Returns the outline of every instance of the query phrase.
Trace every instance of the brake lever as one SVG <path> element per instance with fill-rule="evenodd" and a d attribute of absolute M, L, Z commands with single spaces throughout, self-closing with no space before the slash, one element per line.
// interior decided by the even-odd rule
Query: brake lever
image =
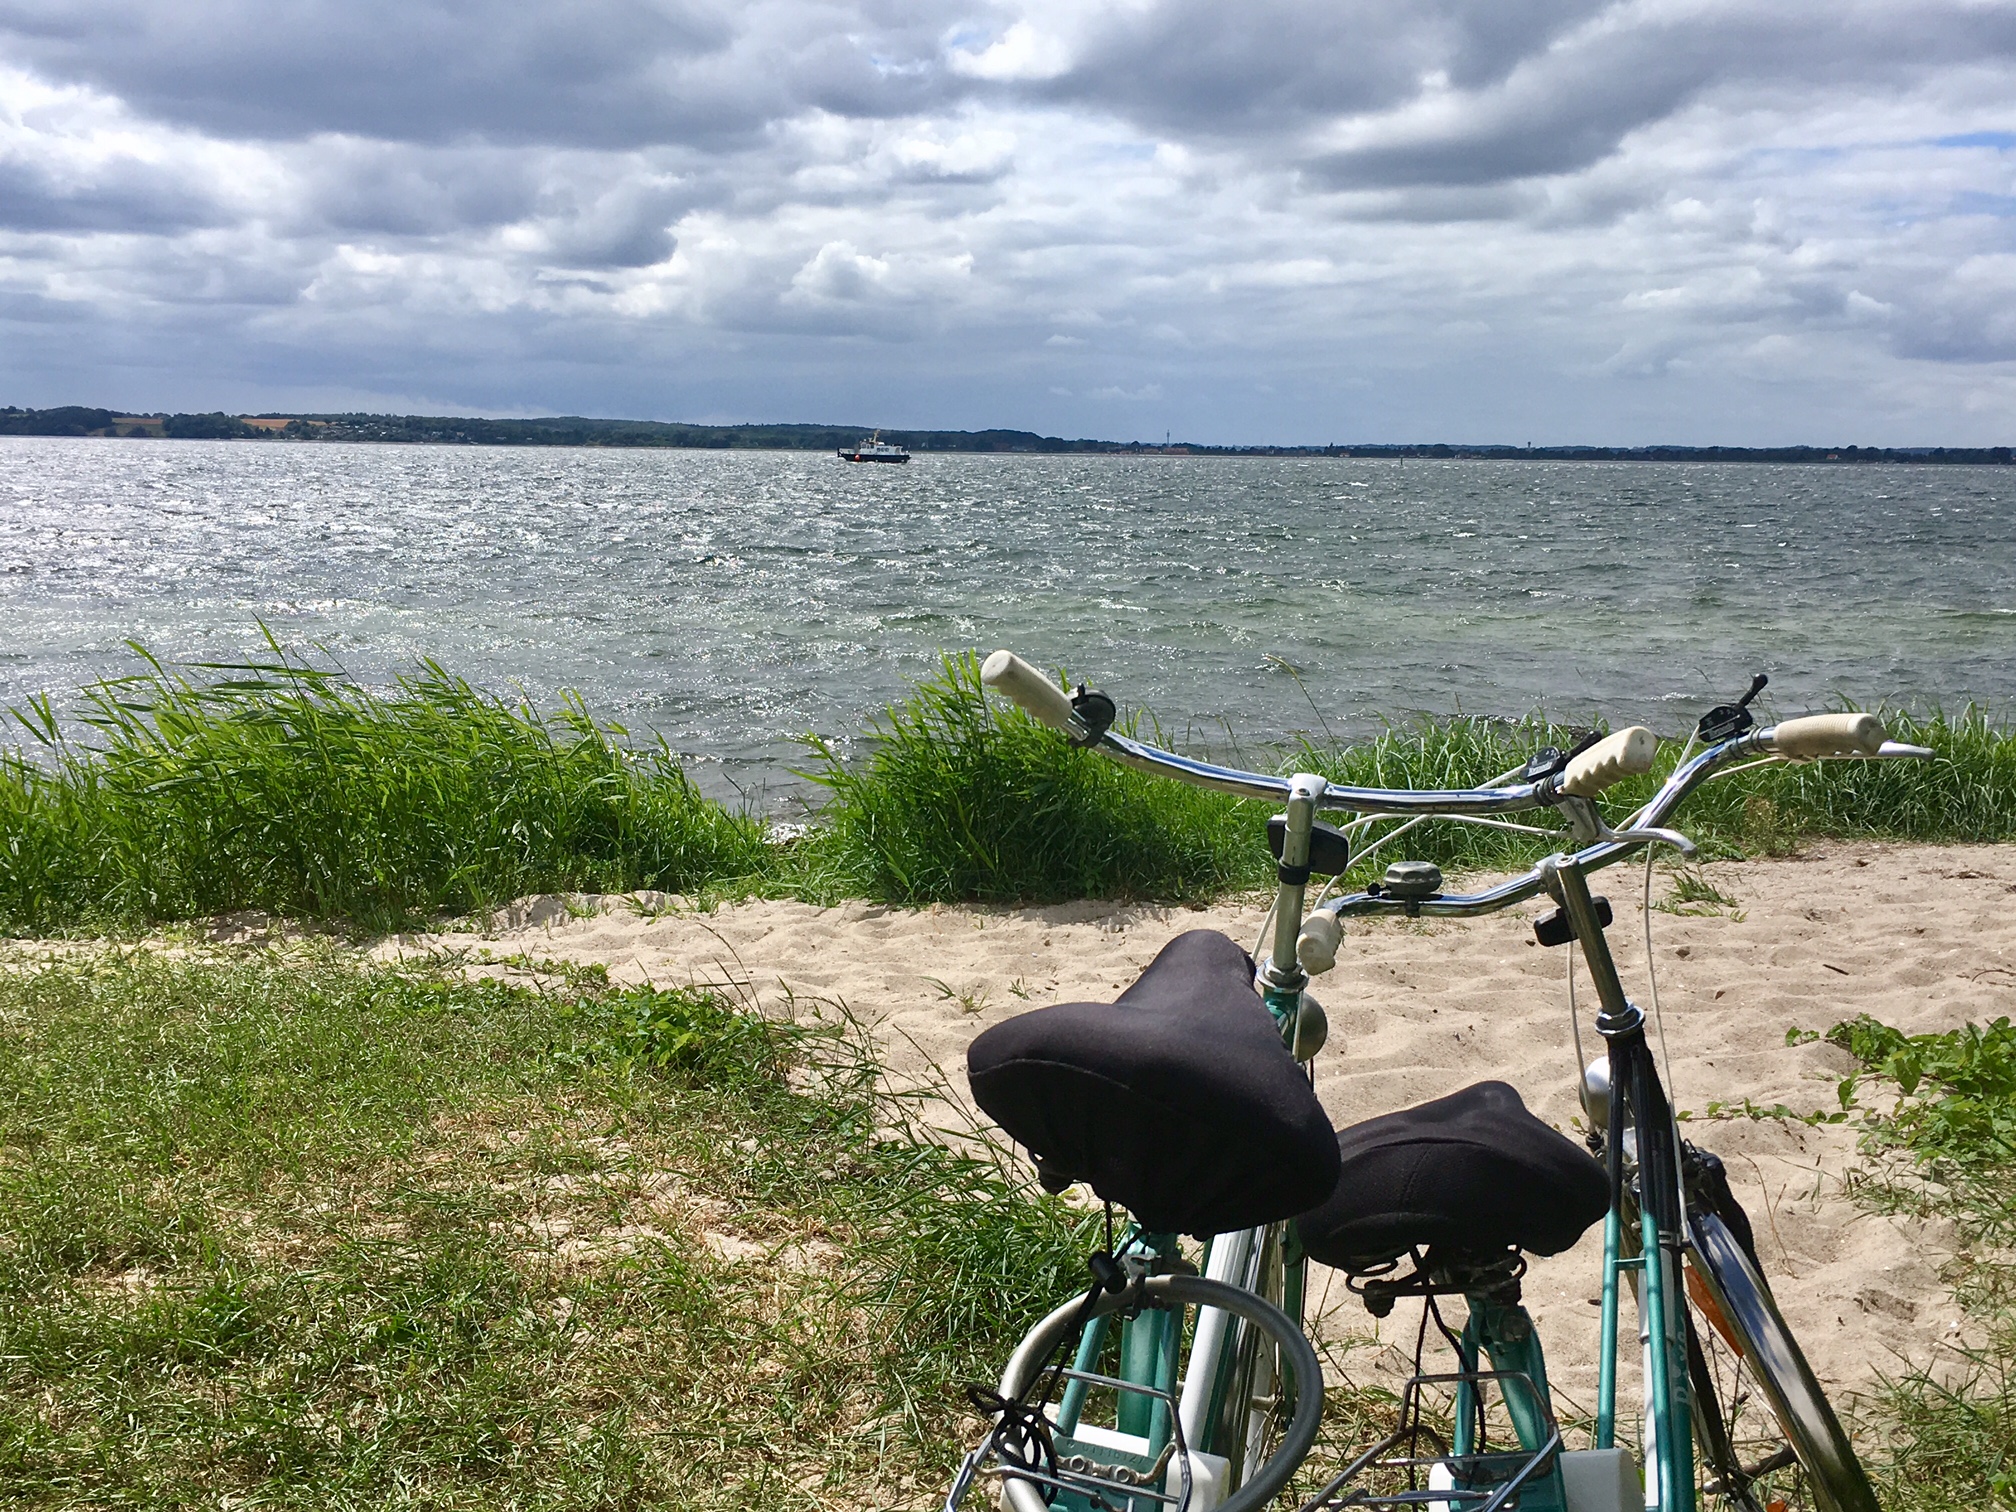
<path fill-rule="evenodd" d="M 1681 832 L 1662 827 L 1639 827 L 1618 831 L 1612 830 L 1599 819 L 1600 842 L 1642 844 L 1664 843 L 1674 847 L 1684 856 L 1692 856 L 1697 853 L 1699 847 Z"/>
<path fill-rule="evenodd" d="M 1646 845 L 1660 843 L 1671 845 L 1684 856 L 1693 856 L 1699 847 L 1679 831 L 1660 827 L 1634 827 L 1619 831 L 1611 828 L 1592 800 L 1564 794 L 1557 802 L 1570 821 L 1570 829 L 1578 845 L 1585 848 L 1597 844 L 1613 843 Z"/>

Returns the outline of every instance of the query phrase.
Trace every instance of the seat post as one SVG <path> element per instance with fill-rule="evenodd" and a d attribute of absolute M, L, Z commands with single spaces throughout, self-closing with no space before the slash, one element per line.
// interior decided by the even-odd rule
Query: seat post
<path fill-rule="evenodd" d="M 1522 1449 L 1536 1454 L 1556 1435 L 1551 1420 L 1551 1400 L 1543 1353 L 1531 1317 L 1520 1300 L 1516 1280 L 1508 1287 L 1465 1296 L 1470 1315 L 1463 1334 L 1463 1371 L 1474 1373 L 1479 1369 L 1479 1349 L 1500 1375 L 1501 1397 Z M 1559 1459 L 1520 1491 L 1520 1512 L 1560 1512 L 1566 1504 Z M 1484 1409 L 1475 1387 L 1467 1381 L 1459 1386 L 1458 1442 L 1469 1439 L 1475 1415 Z M 1458 1453 L 1475 1452 L 1476 1444 L 1464 1442 Z"/>

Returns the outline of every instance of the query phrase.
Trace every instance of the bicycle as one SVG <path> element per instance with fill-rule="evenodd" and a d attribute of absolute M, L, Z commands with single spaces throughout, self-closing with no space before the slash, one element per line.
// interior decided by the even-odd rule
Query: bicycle
<path fill-rule="evenodd" d="M 1399 1426 L 1303 1500 L 1301 1512 L 1429 1506 L 1435 1512 L 1694 1512 L 1704 1495 L 1740 1512 L 1776 1512 L 1782 1491 L 1807 1495 L 1819 1512 L 1876 1512 L 1877 1502 L 1846 1435 L 1773 1303 L 1743 1214 L 1715 1157 L 1681 1139 L 1637 1005 L 1626 995 L 1605 939 L 1613 914 L 1587 877 L 1643 850 L 1696 848 L 1664 822 L 1703 783 L 1759 762 L 1933 756 L 1889 740 L 1872 714 L 1827 714 L 1758 726 L 1748 706 L 1765 684 L 1704 716 L 1679 765 L 1647 802 L 1612 829 L 1594 800 L 1622 778 L 1651 771 L 1658 742 L 1641 726 L 1536 756 L 1474 789 L 1422 791 L 1341 786 L 1316 775 L 1266 776 L 1180 756 L 1114 731 L 1114 701 L 1082 685 L 1074 696 L 1005 650 L 986 660 L 981 680 L 1081 747 L 1150 773 L 1284 806 L 1268 826 L 1279 884 L 1256 965 L 1223 936 L 1179 935 L 1115 1004 L 1064 1004 L 1008 1019 L 973 1042 L 968 1071 L 977 1102 L 1033 1156 L 1046 1189 L 1083 1181 L 1108 1203 L 1108 1247 L 1091 1258 L 1092 1286 L 1030 1331 L 993 1392 L 975 1394 L 993 1424 L 963 1464 L 944 1506 L 953 1512 L 987 1471 L 1011 1511 L 1248 1512 L 1270 1505 L 1309 1454 L 1320 1426 L 1324 1382 L 1300 1318 L 1310 1259 L 1338 1268 L 1377 1315 L 1416 1297 L 1457 1353 L 1455 1372 L 1417 1373 L 1402 1392 Z M 1556 906 L 1534 926 L 1542 945 L 1577 947 L 1596 992 L 1603 1054 L 1584 1065 L 1581 1092 L 1591 1129 L 1586 1150 L 1531 1116 L 1511 1088 L 1492 1082 L 1310 1140 L 1310 1063 L 1328 1033 L 1308 982 L 1334 966 L 1346 919 L 1381 916 L 1475 918 L 1545 894 Z M 1552 1409 L 1540 1340 L 1518 1294 L 1525 1253 L 1558 1254 L 1600 1220 L 1604 1226 L 1597 1402 L 1590 1448 L 1568 1450 Z M 1528 829 L 1505 815 L 1554 809 L 1575 847 L 1476 894 L 1447 894 L 1432 863 L 1399 861 L 1363 890 L 1307 906 L 1307 892 L 1428 818 Z M 1636 1452 L 1618 1438 L 1621 1291 L 1636 1297 L 1644 1401 Z M 1422 1413 L 1431 1391 L 1453 1398 L 1453 1433 L 1439 1446 Z M 1437 1297 L 1463 1296 L 1469 1313 L 1460 1336 L 1440 1324 Z M 1487 1405 L 1494 1396 L 1516 1442 L 1492 1448 Z M 1177 1234 L 1205 1237 L 1199 1277 Z M 1372 823 L 1402 821 L 1370 846 L 1353 848 Z M 1115 1205 L 1138 1217 L 1119 1242 L 1112 1237 Z M 1085 1420 L 1093 1397 L 1112 1408 L 1110 1427 Z M 1316 820 L 1319 810 L 1356 815 L 1343 829 Z"/>

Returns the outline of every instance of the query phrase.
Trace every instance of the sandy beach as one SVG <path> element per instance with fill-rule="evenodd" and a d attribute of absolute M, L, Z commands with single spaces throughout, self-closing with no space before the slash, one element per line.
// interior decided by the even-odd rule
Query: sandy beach
<path fill-rule="evenodd" d="M 2016 847 L 1811 844 L 1797 858 L 1712 865 L 1707 875 L 1734 907 L 1712 916 L 1654 915 L 1654 950 L 1675 1104 L 1693 1114 L 1691 1138 L 1725 1158 L 1783 1309 L 1824 1383 L 1849 1394 L 1904 1369 L 1959 1370 L 1969 1330 L 1947 1284 L 1956 1241 L 1948 1225 L 1870 1215 L 1844 1186 L 1857 1161 L 1853 1128 L 1707 1115 L 1710 1104 L 1832 1108 L 1848 1056 L 1823 1042 L 1788 1046 L 1786 1036 L 1866 1012 L 1912 1033 L 1990 1019 L 2016 1008 Z M 1251 901 L 1197 909 L 1083 903 L 1037 908 L 833 906 L 761 901 L 701 911 L 651 896 L 523 900 L 477 928 L 384 941 L 378 954 L 453 952 L 480 963 L 510 956 L 604 964 L 617 982 L 738 984 L 773 1014 L 841 1004 L 876 1032 L 897 1078 L 942 1077 L 962 1095 L 964 1047 L 983 1027 L 1049 1002 L 1111 998 L 1177 932 L 1206 926 L 1252 944 L 1262 909 Z M 1512 1082 L 1539 1115 L 1571 1133 L 1579 1111 L 1561 953 L 1534 944 L 1530 908 L 1471 923 L 1391 922 L 1354 927 L 1336 969 L 1315 985 L 1333 1028 L 1318 1065 L 1317 1090 L 1338 1124 L 1394 1110 L 1490 1077 Z M 1525 1285 L 1561 1395 L 1571 1406 L 1592 1400 L 1598 1231 L 1571 1253 L 1534 1262 Z M 1350 1358 L 1371 1370 L 1393 1370 L 1412 1341 L 1416 1312 L 1403 1306 L 1381 1332 L 1337 1277 L 1320 1272 L 1312 1284 L 1326 1335 L 1365 1341 Z M 1647 1000 L 1638 870 L 1602 879 L 1619 917 L 1611 938 L 1633 996 Z"/>

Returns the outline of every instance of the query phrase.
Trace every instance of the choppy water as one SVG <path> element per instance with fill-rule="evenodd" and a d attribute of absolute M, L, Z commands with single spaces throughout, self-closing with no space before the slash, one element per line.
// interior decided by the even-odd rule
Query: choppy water
<path fill-rule="evenodd" d="M 1009 646 L 1048 665 L 1064 663 L 1166 721 L 1268 738 L 1317 723 L 1290 667 L 1339 732 L 1408 712 L 1607 714 L 1675 731 L 1764 668 L 1781 712 L 1844 694 L 1867 700 L 2005 703 L 2016 690 L 2016 472 L 2008 469 L 1164 458 L 921 457 L 906 468 L 858 468 L 815 454 L 170 443 L 0 439 L 0 701 L 129 669 L 128 637 L 173 658 L 228 659 L 257 649 L 257 618 L 292 643 L 321 642 L 358 675 L 380 680 L 425 654 L 493 688 L 580 688 L 595 711 L 658 731 L 700 761 L 708 785 L 776 786 L 806 729 L 846 737 L 948 649 Z"/>

